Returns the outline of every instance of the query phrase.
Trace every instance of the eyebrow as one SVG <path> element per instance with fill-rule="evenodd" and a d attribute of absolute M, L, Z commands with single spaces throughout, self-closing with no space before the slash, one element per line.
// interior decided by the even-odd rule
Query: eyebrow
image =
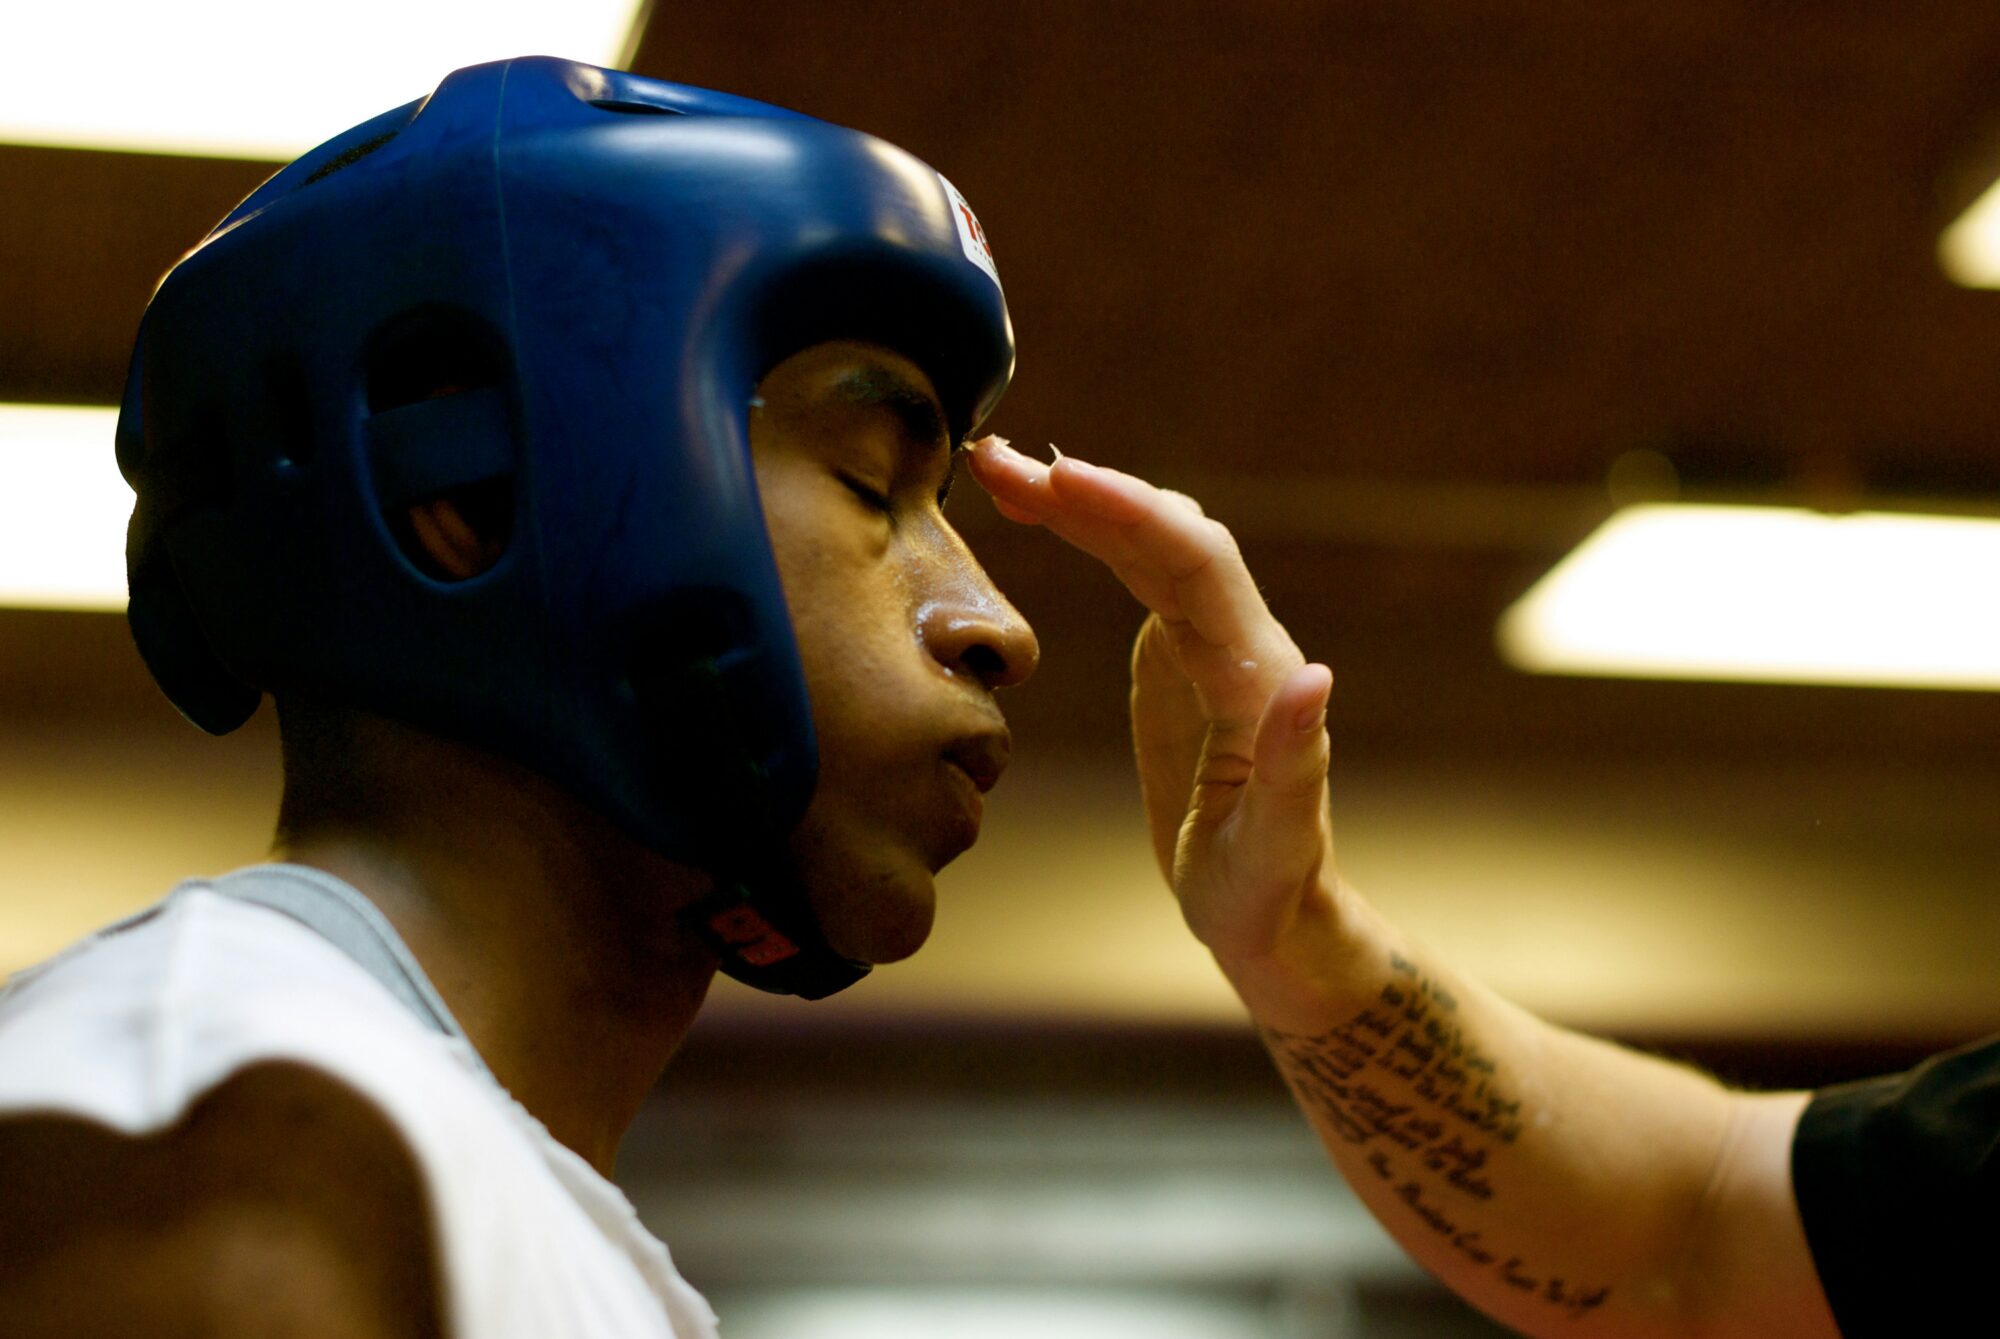
<path fill-rule="evenodd" d="M 964 442 L 950 440 L 947 426 L 935 398 L 898 371 L 877 363 L 865 363 L 840 378 L 834 389 L 844 402 L 865 407 L 885 409 L 895 415 L 908 442 L 929 449 L 941 439 L 946 439 L 948 460 L 952 463 L 967 449 Z M 950 493 L 956 470 L 948 469 L 936 499 L 943 506 Z"/>
<path fill-rule="evenodd" d="M 947 436 L 947 426 L 935 399 L 901 373 L 880 364 L 866 363 L 843 376 L 836 384 L 836 390 L 842 401 L 861 406 L 887 409 L 897 417 L 906 436 L 918 443 L 928 446 Z M 949 448 L 954 455 L 963 448 L 961 443 L 952 443 Z"/>

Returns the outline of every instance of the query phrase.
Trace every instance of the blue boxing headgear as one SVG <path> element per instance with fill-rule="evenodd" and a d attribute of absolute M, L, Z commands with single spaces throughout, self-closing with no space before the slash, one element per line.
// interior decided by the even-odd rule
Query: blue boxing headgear
<path fill-rule="evenodd" d="M 299 692 L 373 711 L 514 759 L 547 776 L 660 853 L 714 873 L 718 891 L 687 916 L 734 976 L 766 989 L 818 998 L 866 972 L 827 947 L 783 851 L 815 785 L 816 748 L 799 657 L 758 500 L 748 445 L 748 409 L 761 375 L 801 348 L 836 337 L 879 342 L 929 374 L 956 437 L 988 415 L 1011 377 L 1014 344 L 1004 299 L 975 219 L 948 182 L 908 154 L 868 136 L 758 102 L 547 58 L 526 58 L 457 71 L 430 97 L 364 123 L 291 164 L 257 190 L 165 278 L 143 321 L 117 433 L 120 465 L 138 498 L 129 533 L 130 622 L 143 659 L 176 707 L 213 734 L 241 726 L 266 692 Z M 461 583 L 428 576 L 397 541 L 398 520 L 410 505 L 445 496 L 483 496 L 509 539 L 497 565 Z"/>

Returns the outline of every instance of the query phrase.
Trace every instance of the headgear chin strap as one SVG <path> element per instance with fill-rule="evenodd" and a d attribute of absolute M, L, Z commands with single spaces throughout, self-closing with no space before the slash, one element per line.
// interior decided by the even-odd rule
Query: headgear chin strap
<path fill-rule="evenodd" d="M 698 725 L 703 737 L 690 742 L 705 763 L 700 779 L 714 823 L 701 863 L 715 881 L 711 892 L 680 910 L 679 923 L 714 950 L 724 971 L 734 978 L 768 992 L 818 1000 L 848 987 L 869 973 L 870 965 L 841 956 L 826 940 L 786 847 L 787 826 L 768 805 L 770 786 L 762 765 L 741 743 L 747 732 L 734 720 L 721 674 L 713 660 L 702 658 L 676 665 L 673 682 L 652 682 L 648 694 Z"/>
<path fill-rule="evenodd" d="M 818 997 L 866 972 L 829 949 L 782 849 L 811 796 L 817 768 L 810 706 L 748 456 L 748 405 L 763 374 L 792 353 L 831 338 L 876 342 L 907 356 L 931 377 L 954 435 L 967 435 L 997 403 L 1014 366 L 1011 324 L 983 234 L 963 199 L 936 171 L 880 140 L 765 104 L 549 58 L 524 58 L 455 72 L 430 97 L 375 118 L 309 153 L 261 186 L 164 279 L 142 323 L 119 423 L 119 464 L 138 497 L 128 537 L 129 619 L 141 653 L 168 697 L 198 726 L 222 734 L 247 721 L 265 692 L 300 692 L 382 714 L 514 759 L 548 776 L 661 854 L 714 873 L 719 893 L 688 916 L 733 976 L 763 988 Z M 507 549 L 491 570 L 455 583 L 428 573 L 397 536 L 409 506 L 440 497 L 478 501 Z"/>

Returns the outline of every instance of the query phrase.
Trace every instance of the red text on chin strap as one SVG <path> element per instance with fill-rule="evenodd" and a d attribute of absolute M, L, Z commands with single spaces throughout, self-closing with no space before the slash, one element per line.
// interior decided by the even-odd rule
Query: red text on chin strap
<path fill-rule="evenodd" d="M 721 910 L 708 918 L 708 926 L 737 956 L 750 965 L 762 967 L 793 957 L 799 952 L 798 946 L 775 928 L 752 906 L 740 904 Z"/>

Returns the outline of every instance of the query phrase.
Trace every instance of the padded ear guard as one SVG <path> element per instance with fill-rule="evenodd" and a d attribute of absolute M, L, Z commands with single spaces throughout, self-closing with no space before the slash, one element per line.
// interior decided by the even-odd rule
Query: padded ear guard
<path fill-rule="evenodd" d="M 129 559 L 130 596 L 127 617 L 138 650 L 161 689 L 187 719 L 211 735 L 224 735 L 247 723 L 262 700 L 262 692 L 233 678 L 214 656 L 160 546 Z"/>
<path fill-rule="evenodd" d="M 148 452 L 143 411 L 143 340 L 135 350 L 121 405 L 116 436 L 119 466 L 138 498 L 127 532 L 128 624 L 141 657 L 165 695 L 188 720 L 212 735 L 227 734 L 247 722 L 257 709 L 263 692 L 231 675 L 216 656 L 176 576 L 163 539 L 164 527 L 155 513 L 161 505 L 160 493 L 146 476 Z"/>

